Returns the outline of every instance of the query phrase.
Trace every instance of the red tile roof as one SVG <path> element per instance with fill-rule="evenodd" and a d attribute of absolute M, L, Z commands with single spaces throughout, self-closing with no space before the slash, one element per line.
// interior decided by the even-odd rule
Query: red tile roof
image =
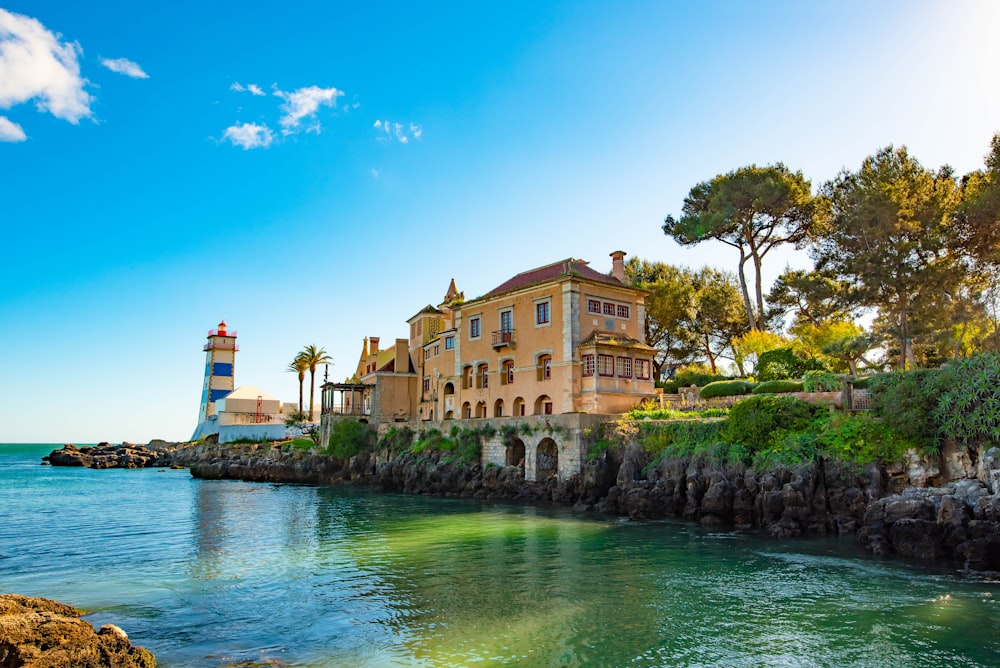
<path fill-rule="evenodd" d="M 526 287 L 539 283 L 555 280 L 565 276 L 575 276 L 586 279 L 618 286 L 623 285 L 619 280 L 610 275 L 601 273 L 589 267 L 587 261 L 569 258 L 564 260 L 518 274 L 487 293 L 482 297 L 490 297 Z"/>

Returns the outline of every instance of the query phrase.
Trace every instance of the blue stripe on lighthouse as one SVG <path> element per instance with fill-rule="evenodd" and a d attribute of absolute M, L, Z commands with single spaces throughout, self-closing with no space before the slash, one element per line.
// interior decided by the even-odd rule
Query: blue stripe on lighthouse
<path fill-rule="evenodd" d="M 229 394 L 233 390 L 221 389 L 211 389 L 210 392 L 210 401 L 215 402 Z"/>
<path fill-rule="evenodd" d="M 229 377 L 233 375 L 233 365 L 230 363 L 214 362 L 212 372 L 214 376 L 218 376 Z"/>

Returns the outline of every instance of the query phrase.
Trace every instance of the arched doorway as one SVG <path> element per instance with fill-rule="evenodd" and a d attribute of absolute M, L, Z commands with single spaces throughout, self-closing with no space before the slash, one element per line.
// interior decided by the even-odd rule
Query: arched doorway
<path fill-rule="evenodd" d="M 494 417 L 503 417 L 504 413 L 504 403 L 502 399 L 497 399 L 494 405 Z"/>
<path fill-rule="evenodd" d="M 541 481 L 558 475 L 558 448 L 554 440 L 550 438 L 544 438 L 538 445 L 536 453 L 536 480 Z"/>
<path fill-rule="evenodd" d="M 455 388 L 453 383 L 449 381 L 445 385 L 443 394 L 447 396 L 455 394 Z"/>
<path fill-rule="evenodd" d="M 462 415 L 463 419 L 471 419 L 472 413 L 471 404 L 468 402 L 464 402 L 462 406 Z"/>
<path fill-rule="evenodd" d="M 506 466 L 516 466 L 520 468 L 523 476 L 525 464 L 525 457 L 526 451 L 524 442 L 520 438 L 516 438 L 506 446 Z"/>
<path fill-rule="evenodd" d="M 454 418 L 454 412 L 449 410 L 445 414 L 444 419 L 447 420 L 453 420 Z"/>
<path fill-rule="evenodd" d="M 479 401 L 481 402 L 477 402 L 476 409 L 476 418 L 487 418 L 487 410 L 485 402 Z"/>

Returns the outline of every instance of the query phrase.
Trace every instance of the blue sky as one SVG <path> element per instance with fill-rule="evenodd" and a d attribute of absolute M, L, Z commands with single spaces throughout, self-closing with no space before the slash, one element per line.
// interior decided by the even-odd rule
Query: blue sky
<path fill-rule="evenodd" d="M 352 373 L 366 334 L 389 340 L 407 334 L 406 319 L 427 303 L 439 303 L 451 278 L 472 298 L 518 272 L 572 255 L 606 272 L 612 249 L 677 264 L 733 269 L 736 260 L 722 244 L 679 249 L 659 228 L 695 183 L 741 166 L 782 161 L 819 185 L 886 144 L 905 145 L 928 167 L 950 164 L 961 174 L 981 167 L 992 134 L 1000 129 L 1000 4 L 993 2 L 514 2 L 494 3 L 184 2 L 160 3 L 0 0 L 0 407 L 0 441 L 81 442 L 188 438 L 195 425 L 202 381 L 204 336 L 223 317 L 239 334 L 237 385 L 253 384 L 287 401 L 296 401 L 297 379 L 283 370 L 297 351 L 310 342 L 325 347 L 336 360 L 330 374 L 338 380 Z M 790 253 L 770 260 L 767 278 L 805 259 Z"/>

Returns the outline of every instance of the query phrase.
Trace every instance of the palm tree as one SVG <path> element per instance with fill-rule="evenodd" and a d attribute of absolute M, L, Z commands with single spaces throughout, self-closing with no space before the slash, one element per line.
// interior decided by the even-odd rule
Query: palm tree
<path fill-rule="evenodd" d="M 316 367 L 321 364 L 332 362 L 332 359 L 323 348 L 317 348 L 317 346 L 311 344 L 306 346 L 299 354 L 296 359 L 302 361 L 308 369 L 310 373 L 310 407 L 309 420 L 313 421 L 314 388 Z"/>
<path fill-rule="evenodd" d="M 303 356 L 303 353 L 299 353 L 288 366 L 286 371 L 298 373 L 299 389 L 299 405 L 298 410 L 299 414 L 303 414 L 303 386 L 306 369 L 308 370 L 308 364 Z"/>

